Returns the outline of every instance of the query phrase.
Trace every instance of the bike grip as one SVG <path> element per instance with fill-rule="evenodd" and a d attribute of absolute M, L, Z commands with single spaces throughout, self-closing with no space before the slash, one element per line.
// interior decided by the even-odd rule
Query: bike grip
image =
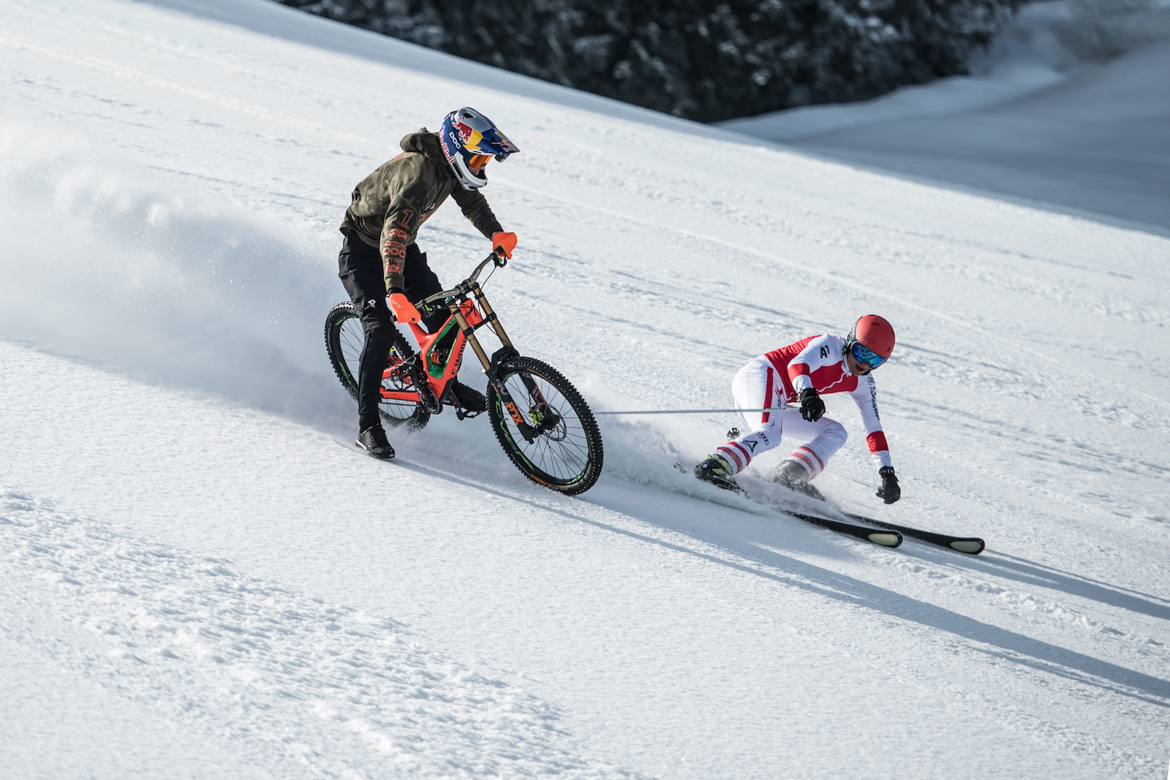
<path fill-rule="evenodd" d="M 495 233 L 491 237 L 494 249 L 503 251 L 504 255 L 510 259 L 512 253 L 516 247 L 518 240 L 517 235 L 514 233 L 500 231 Z"/>
<path fill-rule="evenodd" d="M 396 292 L 389 295 L 389 307 L 394 314 L 397 322 L 408 322 L 412 324 L 419 320 L 420 314 L 415 306 L 408 301 L 403 293 Z"/>

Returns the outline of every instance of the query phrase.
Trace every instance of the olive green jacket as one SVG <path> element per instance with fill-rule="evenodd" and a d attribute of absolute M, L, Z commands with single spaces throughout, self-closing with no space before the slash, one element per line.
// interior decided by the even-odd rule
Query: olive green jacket
<path fill-rule="evenodd" d="M 418 229 L 450 195 L 460 207 L 462 212 L 483 235 L 489 238 L 502 229 L 486 200 L 478 190 L 464 190 L 456 181 L 443 155 L 437 134 L 422 129 L 401 139 L 403 153 L 380 166 L 357 185 L 352 194 L 352 200 L 340 229 L 343 234 L 355 234 L 368 245 L 380 249 L 387 292 L 400 291 L 404 288 L 403 269 L 406 247 L 415 241 Z"/>

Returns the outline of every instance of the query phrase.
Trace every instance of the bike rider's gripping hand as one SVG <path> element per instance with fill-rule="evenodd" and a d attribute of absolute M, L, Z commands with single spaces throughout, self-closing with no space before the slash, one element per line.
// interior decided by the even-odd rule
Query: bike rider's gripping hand
<path fill-rule="evenodd" d="M 514 250 L 517 244 L 517 234 L 509 232 L 496 232 L 492 236 L 493 249 L 502 249 L 506 258 L 511 259 Z"/>
<path fill-rule="evenodd" d="M 389 306 L 399 323 L 418 323 L 421 318 L 420 314 L 417 309 L 406 297 L 404 293 L 400 292 L 394 292 L 389 295 Z"/>
<path fill-rule="evenodd" d="M 893 504 L 900 499 L 901 492 L 898 481 L 892 466 L 885 466 L 879 469 L 879 475 L 882 481 L 882 485 L 875 494 L 887 504 Z"/>
<path fill-rule="evenodd" d="M 800 410 L 801 414 L 804 420 L 814 422 L 820 419 L 825 412 L 826 408 L 824 403 L 814 388 L 807 388 L 799 392 Z"/>

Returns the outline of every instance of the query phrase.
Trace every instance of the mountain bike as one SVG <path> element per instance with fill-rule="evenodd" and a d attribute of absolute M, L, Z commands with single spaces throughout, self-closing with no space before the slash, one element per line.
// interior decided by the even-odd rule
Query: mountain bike
<path fill-rule="evenodd" d="M 416 306 L 424 318 L 445 308 L 451 315 L 433 335 L 412 322 L 410 327 L 418 347 L 417 353 L 400 333 L 382 376 L 380 414 L 390 424 L 418 430 L 425 426 L 432 415 L 441 413 L 445 404 L 453 407 L 459 419 L 477 416 L 459 406 L 452 388 L 466 347 L 470 344 L 488 379 L 487 410 L 494 433 L 510 460 L 528 479 L 571 496 L 590 490 L 600 475 L 603 463 L 603 443 L 594 416 L 577 389 L 555 369 L 542 361 L 519 354 L 486 298 L 478 278 L 486 266 L 494 266 L 489 276 L 508 262 L 499 249 L 489 255 L 458 285 L 425 298 Z M 336 305 L 328 314 L 325 325 L 326 348 L 338 379 L 356 400 L 358 392 L 357 376 L 364 335 L 357 308 L 349 302 Z M 489 357 L 475 332 L 488 325 L 503 345 Z"/>

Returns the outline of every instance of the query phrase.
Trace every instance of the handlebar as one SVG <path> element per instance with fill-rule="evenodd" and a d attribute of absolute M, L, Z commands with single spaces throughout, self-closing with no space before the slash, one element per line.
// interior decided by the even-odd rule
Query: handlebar
<path fill-rule="evenodd" d="M 452 297 L 461 297 L 467 294 L 477 282 L 481 271 L 490 263 L 494 263 L 496 267 L 504 267 L 507 263 L 507 259 L 503 252 L 503 248 L 501 247 L 493 250 L 472 272 L 467 278 L 450 290 L 441 291 L 427 297 L 420 302 L 420 307 L 429 307 L 434 304 Z"/>

